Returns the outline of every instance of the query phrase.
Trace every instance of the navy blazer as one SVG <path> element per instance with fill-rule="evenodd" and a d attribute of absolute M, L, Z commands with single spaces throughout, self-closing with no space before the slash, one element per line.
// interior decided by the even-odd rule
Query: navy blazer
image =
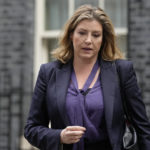
<path fill-rule="evenodd" d="M 29 114 L 25 128 L 24 134 L 27 140 L 33 145 L 43 150 L 60 150 L 60 133 L 62 129 L 69 125 L 69 123 L 65 107 L 66 95 L 70 80 L 72 69 L 72 62 L 64 64 L 58 61 L 53 62 L 41 65 L 34 91 L 31 105 Z M 124 114 L 121 97 L 120 89 L 120 85 L 118 82 L 118 78 L 116 68 L 113 62 L 109 61 L 100 60 L 101 74 L 100 81 L 101 79 L 103 97 L 104 99 L 104 109 L 106 125 L 107 130 L 109 139 L 113 150 L 122 150 L 122 138 L 124 131 Z M 123 85 L 124 93 L 128 107 L 128 109 L 131 113 L 131 118 L 133 119 L 133 123 L 138 133 L 138 139 L 140 144 L 141 150 L 150 150 L 150 124 L 146 115 L 144 104 L 141 97 L 141 93 L 137 84 L 137 80 L 133 66 L 131 62 L 126 60 L 117 60 L 116 63 L 117 69 L 119 73 L 121 85 Z M 69 149 L 71 150 L 71 145 L 64 145 L 64 150 Z M 51 128 L 49 128 L 49 122 L 51 122 Z"/>

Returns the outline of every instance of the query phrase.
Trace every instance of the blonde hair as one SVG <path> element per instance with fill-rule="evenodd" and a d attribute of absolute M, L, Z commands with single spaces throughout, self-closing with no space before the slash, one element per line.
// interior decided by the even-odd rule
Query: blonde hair
<path fill-rule="evenodd" d="M 116 38 L 113 25 L 112 24 L 110 19 L 109 18 L 101 8 L 97 7 L 93 7 L 90 5 L 82 5 L 77 9 L 73 15 L 67 22 L 64 27 L 64 31 L 62 35 L 59 39 L 59 47 L 53 51 L 52 52 L 52 57 L 57 59 L 61 61 L 62 63 L 66 63 L 71 59 L 73 58 L 73 46 L 72 42 L 70 38 L 71 35 L 74 31 L 77 26 L 82 20 L 89 19 L 93 19 L 97 20 L 101 25 L 102 23 L 103 31 L 103 41 L 102 45 L 100 49 L 100 54 L 102 58 L 102 59 L 110 61 L 123 58 L 123 55 L 116 45 Z"/>

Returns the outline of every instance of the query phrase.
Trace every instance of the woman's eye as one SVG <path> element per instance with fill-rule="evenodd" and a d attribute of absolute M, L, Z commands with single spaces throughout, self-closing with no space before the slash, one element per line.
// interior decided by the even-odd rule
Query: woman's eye
<path fill-rule="evenodd" d="M 93 34 L 94 37 L 99 37 L 101 35 L 99 34 Z"/>
<path fill-rule="evenodd" d="M 79 32 L 80 35 L 85 35 L 85 32 Z"/>

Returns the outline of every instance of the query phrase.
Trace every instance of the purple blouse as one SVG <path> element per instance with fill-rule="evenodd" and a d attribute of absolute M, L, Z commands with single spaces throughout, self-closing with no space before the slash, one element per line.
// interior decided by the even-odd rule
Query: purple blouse
<path fill-rule="evenodd" d="M 70 123 L 70 125 L 77 125 L 82 126 L 86 128 L 86 131 L 83 137 L 78 143 L 74 144 L 73 145 L 73 150 L 84 150 L 84 142 L 93 143 L 101 141 L 106 139 L 107 136 L 105 127 L 104 122 L 104 108 L 103 99 L 100 81 L 100 78 L 98 78 L 94 85 L 90 90 L 89 87 L 94 78 L 98 68 L 98 63 L 96 63 L 93 68 L 82 90 L 78 90 L 77 80 L 74 71 L 72 72 L 71 81 L 70 85 L 69 86 L 67 95 L 66 100 L 66 108 L 68 115 Z"/>

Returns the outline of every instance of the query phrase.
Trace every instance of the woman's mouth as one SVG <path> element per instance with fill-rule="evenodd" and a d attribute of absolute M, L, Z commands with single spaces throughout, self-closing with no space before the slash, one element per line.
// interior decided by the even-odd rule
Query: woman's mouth
<path fill-rule="evenodd" d="M 85 47 L 81 49 L 88 51 L 93 49 L 91 48 Z"/>

